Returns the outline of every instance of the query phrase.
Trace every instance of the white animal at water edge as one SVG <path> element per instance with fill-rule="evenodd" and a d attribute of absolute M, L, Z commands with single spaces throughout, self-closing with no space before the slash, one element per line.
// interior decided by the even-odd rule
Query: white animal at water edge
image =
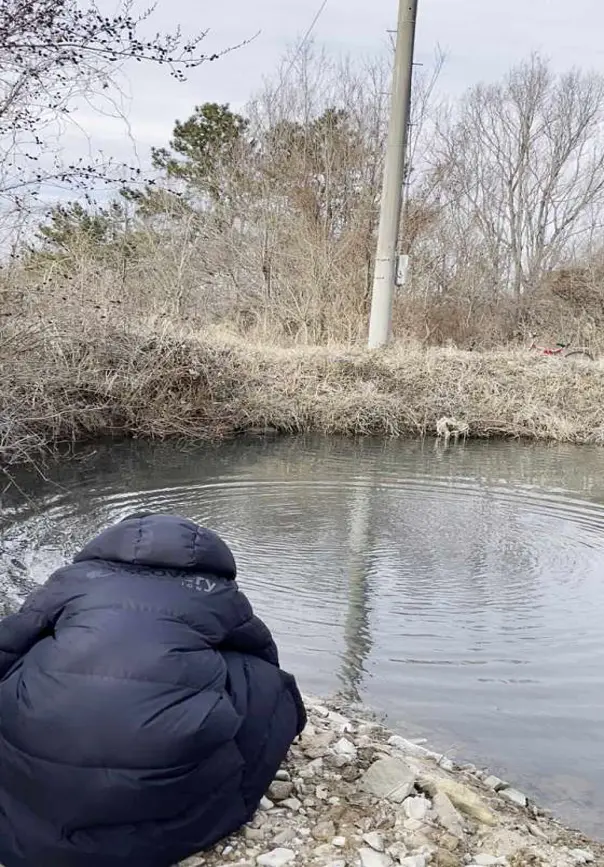
<path fill-rule="evenodd" d="M 454 418 L 450 417 L 442 417 L 437 421 L 436 428 L 437 438 L 443 438 L 446 443 L 452 436 L 456 442 L 461 436 L 465 440 L 469 434 L 469 425 Z"/>

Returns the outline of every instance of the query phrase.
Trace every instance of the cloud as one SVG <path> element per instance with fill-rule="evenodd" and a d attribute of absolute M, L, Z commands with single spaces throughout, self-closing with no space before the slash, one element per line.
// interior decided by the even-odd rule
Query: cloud
<path fill-rule="evenodd" d="M 429 63 L 438 43 L 449 53 L 442 80 L 444 88 L 456 94 L 476 81 L 500 77 L 509 67 L 535 49 L 551 57 L 555 67 L 562 69 L 575 64 L 596 67 L 602 64 L 601 32 L 604 25 L 604 5 L 595 0 L 576 0 L 572 6 L 562 0 L 506 0 L 505 4 L 491 0 L 419 0 L 417 39 L 417 59 Z M 218 4 L 200 4 L 198 0 L 160 0 L 153 24 L 167 28 L 180 21 L 186 34 L 209 27 L 208 50 L 232 45 L 262 31 L 252 43 L 196 71 L 184 86 L 167 80 L 160 70 L 134 70 L 132 78 L 132 121 L 152 135 L 150 120 L 155 129 L 169 127 L 176 116 L 184 117 L 195 103 L 211 100 L 242 105 L 276 67 L 284 51 L 307 29 L 319 5 L 318 0 L 254 0 L 225 0 Z M 396 27 L 397 0 L 330 0 L 316 27 L 315 38 L 336 50 L 365 54 L 387 49 L 387 30 Z"/>
<path fill-rule="evenodd" d="M 78 121 L 88 134 L 91 146 L 128 161 L 134 158 L 133 138 L 141 164 L 145 164 L 152 146 L 166 144 L 176 118 L 185 119 L 195 105 L 207 101 L 226 102 L 239 109 L 262 85 L 263 79 L 275 71 L 285 50 L 299 39 L 307 29 L 319 5 L 318 0 L 223 0 L 219 3 L 201 3 L 197 0 L 160 0 L 151 20 L 152 29 L 172 29 L 180 23 L 185 36 L 210 28 L 205 45 L 208 52 L 219 50 L 260 34 L 247 45 L 192 72 L 184 85 L 170 79 L 165 70 L 136 64 L 126 69 L 123 106 L 129 124 L 96 115 L 87 107 L 78 114 Z M 437 45 L 445 49 L 448 57 L 440 85 L 453 96 L 479 80 L 493 80 L 503 75 L 510 66 L 536 49 L 547 55 L 558 70 L 574 65 L 596 68 L 602 64 L 601 32 L 604 26 L 604 5 L 597 0 L 577 0 L 571 5 L 561 0 L 424 0 L 419 0 L 416 57 L 419 62 L 430 63 Z M 315 39 L 331 49 L 356 55 L 371 54 L 389 50 L 387 30 L 396 26 L 397 0 L 330 0 L 316 27 Z M 65 139 L 66 149 L 78 148 L 78 135 L 73 130 Z"/>

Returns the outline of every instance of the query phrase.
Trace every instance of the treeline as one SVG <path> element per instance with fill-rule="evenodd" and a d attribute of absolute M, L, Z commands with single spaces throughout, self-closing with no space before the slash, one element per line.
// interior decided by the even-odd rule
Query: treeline
<path fill-rule="evenodd" d="M 93 204 L 80 199 L 54 208 L 32 236 L 20 242 L 11 266 L 4 267 L 1 314 L 77 321 L 84 315 L 195 327 L 218 324 L 272 342 L 345 343 L 363 340 L 367 328 L 387 119 L 390 69 L 387 62 L 356 64 L 309 49 L 293 66 L 288 61 L 265 90 L 240 113 L 209 101 L 196 107 L 188 119 L 176 122 L 170 143 L 152 152 L 154 173 L 143 186 L 126 183 L 114 200 Z M 395 301 L 395 334 L 433 344 L 486 347 L 522 342 L 530 334 L 597 345 L 604 320 L 604 138 L 604 76 L 575 70 L 557 75 L 544 59 L 533 55 L 497 83 L 476 85 L 455 103 L 439 98 L 440 57 L 432 71 L 416 76 L 401 248 L 410 258 L 410 269 Z"/>

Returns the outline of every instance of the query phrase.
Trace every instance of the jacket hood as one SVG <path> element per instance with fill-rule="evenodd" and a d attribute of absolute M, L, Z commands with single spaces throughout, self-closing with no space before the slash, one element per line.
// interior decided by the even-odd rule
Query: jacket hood
<path fill-rule="evenodd" d="M 226 579 L 236 579 L 236 564 L 231 550 L 218 534 L 181 516 L 158 514 L 129 517 L 110 527 L 91 540 L 74 559 L 75 563 L 90 560 L 105 560 L 149 567 L 183 570 L 209 574 Z"/>

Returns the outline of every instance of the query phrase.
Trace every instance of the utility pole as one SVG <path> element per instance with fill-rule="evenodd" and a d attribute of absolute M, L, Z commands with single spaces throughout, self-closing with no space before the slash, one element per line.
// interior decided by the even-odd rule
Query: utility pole
<path fill-rule="evenodd" d="M 399 237 L 407 147 L 407 133 L 410 116 L 410 103 L 416 20 L 418 0 L 399 0 L 399 7 L 390 118 L 384 172 L 369 329 L 369 348 L 378 348 L 386 344 L 390 338 L 393 295 L 396 282 Z"/>

